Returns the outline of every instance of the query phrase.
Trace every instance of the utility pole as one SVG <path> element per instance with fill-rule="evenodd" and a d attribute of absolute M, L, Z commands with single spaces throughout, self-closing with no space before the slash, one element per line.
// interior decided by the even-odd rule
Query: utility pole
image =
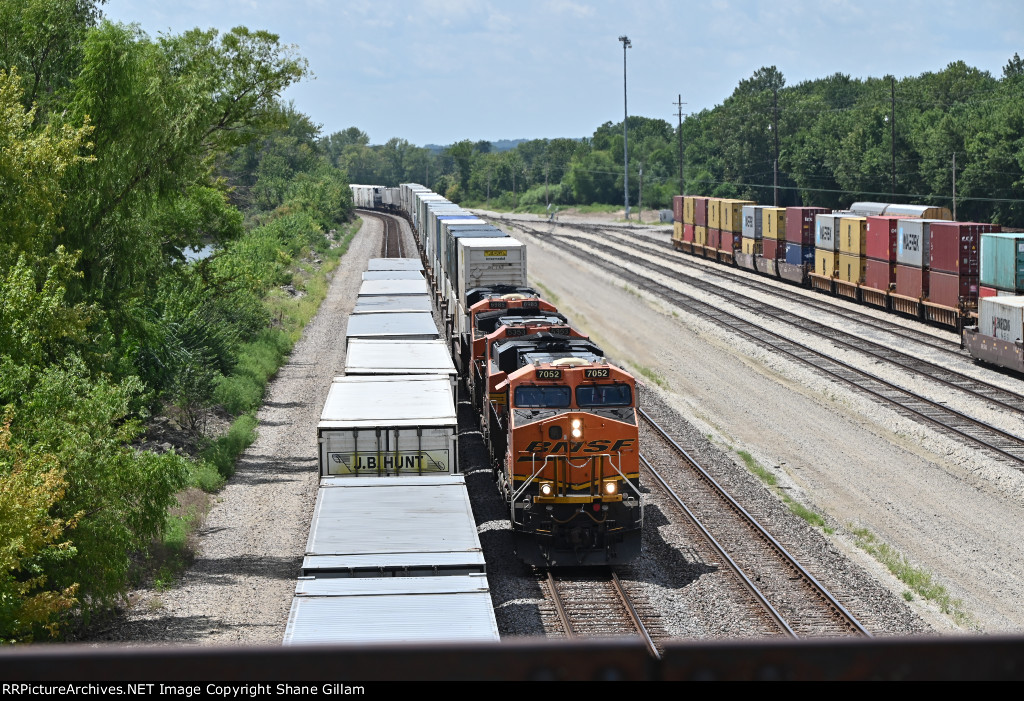
<path fill-rule="evenodd" d="M 779 158 L 778 131 L 778 116 L 777 87 L 774 92 L 773 105 L 773 118 L 774 124 L 773 128 L 774 140 L 774 153 L 773 172 L 774 194 L 774 206 L 778 208 L 778 164 Z"/>
<path fill-rule="evenodd" d="M 489 209 L 490 190 L 491 178 L 491 169 L 488 165 L 487 174 L 487 208 Z"/>
<path fill-rule="evenodd" d="M 891 193 L 894 200 L 895 198 L 895 108 L 895 81 L 894 76 L 890 76 L 891 86 L 891 109 L 890 116 L 891 138 Z"/>
<path fill-rule="evenodd" d="M 682 113 L 681 109 L 683 104 L 687 104 L 681 101 L 681 94 L 678 94 L 678 103 L 672 103 L 677 105 L 678 110 L 677 114 L 678 120 L 678 137 L 679 159 L 679 194 L 685 195 L 685 188 L 683 170 L 684 165 L 683 158 L 683 150 L 681 126 L 682 122 Z"/>
<path fill-rule="evenodd" d="M 549 202 L 548 187 L 548 183 L 549 169 L 547 160 L 545 160 L 545 204 L 547 208 L 550 204 Z"/>
<path fill-rule="evenodd" d="M 642 224 L 642 204 L 643 182 L 643 165 L 641 161 L 639 171 L 639 198 L 638 207 L 639 211 L 638 218 L 640 224 Z"/>
<path fill-rule="evenodd" d="M 623 43 L 624 69 L 624 120 L 623 124 L 624 140 L 624 201 L 625 217 L 627 221 L 630 219 L 630 213 L 628 187 L 628 137 L 627 130 L 628 112 L 626 72 L 626 50 L 631 47 L 631 42 L 628 37 L 623 35 L 617 39 Z"/>
<path fill-rule="evenodd" d="M 954 222 L 957 221 L 957 213 L 956 190 L 956 155 L 954 150 L 952 157 L 952 181 L 953 203 L 952 213 Z"/>

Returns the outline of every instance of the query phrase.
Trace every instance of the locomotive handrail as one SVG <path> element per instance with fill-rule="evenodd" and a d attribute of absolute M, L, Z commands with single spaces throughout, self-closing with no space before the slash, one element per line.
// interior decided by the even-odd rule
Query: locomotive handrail
<path fill-rule="evenodd" d="M 622 454 L 619 450 L 616 454 L 606 453 L 593 454 L 584 458 L 584 462 L 600 457 L 605 457 L 616 472 L 637 494 L 637 501 L 641 508 L 641 523 L 643 519 L 643 506 L 642 501 L 639 497 L 640 493 L 638 485 L 633 484 L 614 461 L 614 457 L 618 456 L 620 465 L 622 460 Z M 514 518 L 515 504 L 526 489 L 546 466 L 553 456 L 548 454 L 541 465 L 525 480 L 520 488 L 514 492 L 510 500 L 510 520 L 513 525 L 521 523 Z M 585 464 L 574 465 L 569 458 L 565 456 L 566 463 L 570 466 L 578 469 L 583 468 Z M 532 453 L 532 464 L 536 465 L 536 453 Z"/>

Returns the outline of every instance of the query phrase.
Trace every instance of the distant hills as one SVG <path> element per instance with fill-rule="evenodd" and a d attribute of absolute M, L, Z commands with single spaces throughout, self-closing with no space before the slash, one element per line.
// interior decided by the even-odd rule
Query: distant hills
<path fill-rule="evenodd" d="M 503 140 L 490 141 L 491 147 L 491 152 L 499 152 L 511 150 L 515 148 L 520 144 L 532 140 L 530 139 L 501 139 Z M 428 144 L 423 147 L 431 151 L 436 155 L 441 153 L 450 145 L 444 145 Z M 574 140 L 580 140 L 578 137 Z"/>

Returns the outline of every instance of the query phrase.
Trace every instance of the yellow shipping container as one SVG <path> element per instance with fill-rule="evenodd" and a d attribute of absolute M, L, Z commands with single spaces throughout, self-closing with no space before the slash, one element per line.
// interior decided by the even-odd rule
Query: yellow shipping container
<path fill-rule="evenodd" d="M 785 208 L 770 207 L 772 208 L 765 208 L 762 213 L 762 234 L 764 238 L 780 240 L 785 240 L 786 224 L 786 212 Z"/>
<path fill-rule="evenodd" d="M 703 246 L 707 244 L 707 227 L 695 225 L 694 230 L 694 242 L 695 244 Z"/>
<path fill-rule="evenodd" d="M 722 230 L 737 233 L 742 233 L 743 218 L 742 215 L 742 207 L 748 205 L 755 205 L 755 202 L 746 200 L 724 200 L 722 206 Z"/>
<path fill-rule="evenodd" d="M 712 229 L 721 229 L 721 212 L 722 200 L 718 198 L 708 198 L 707 228 Z"/>
<path fill-rule="evenodd" d="M 859 284 L 864 282 L 866 270 L 866 258 L 860 255 L 839 253 L 838 256 L 838 276 L 840 280 L 852 283 Z"/>
<path fill-rule="evenodd" d="M 683 201 L 683 223 L 688 224 L 695 224 L 695 204 L 693 196 L 684 196 Z"/>
<path fill-rule="evenodd" d="M 673 223 L 673 232 L 672 241 L 683 241 L 683 223 L 677 221 Z"/>
<path fill-rule="evenodd" d="M 845 217 L 840 220 L 839 233 L 840 233 L 839 246 L 839 252 L 849 254 L 863 256 L 866 250 L 866 217 Z"/>
<path fill-rule="evenodd" d="M 761 255 L 762 253 L 762 239 L 742 238 L 741 243 L 742 254 Z"/>
<path fill-rule="evenodd" d="M 837 271 L 838 262 L 838 258 L 835 252 L 822 249 L 815 249 L 815 262 L 814 273 L 828 277 L 834 277 Z"/>

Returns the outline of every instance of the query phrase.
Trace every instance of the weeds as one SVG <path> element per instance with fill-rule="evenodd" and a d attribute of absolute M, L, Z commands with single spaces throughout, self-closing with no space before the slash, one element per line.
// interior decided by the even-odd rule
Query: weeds
<path fill-rule="evenodd" d="M 854 536 L 856 545 L 873 557 L 909 588 L 902 596 L 909 602 L 915 594 L 938 605 L 941 611 L 950 616 L 960 625 L 970 625 L 970 618 L 963 608 L 963 602 L 952 597 L 944 586 L 936 582 L 930 573 L 913 565 L 907 557 L 888 544 L 881 541 L 866 528 L 855 528 L 851 526 L 850 530 Z"/>
<path fill-rule="evenodd" d="M 535 285 L 544 293 L 545 299 L 553 304 L 557 305 L 559 301 L 559 297 L 554 293 L 547 287 L 540 282 L 536 282 Z"/>
<path fill-rule="evenodd" d="M 661 376 L 654 370 L 645 366 L 639 365 L 636 367 L 640 374 L 660 387 L 666 387 L 666 383 L 663 377 Z"/>
<path fill-rule="evenodd" d="M 748 470 L 772 490 L 783 502 L 792 513 L 805 521 L 812 526 L 820 528 L 827 534 L 833 534 L 836 530 L 829 526 L 823 516 L 781 491 L 778 485 L 778 479 L 770 470 L 762 465 L 748 451 L 740 450 L 735 453 L 742 459 Z"/>

